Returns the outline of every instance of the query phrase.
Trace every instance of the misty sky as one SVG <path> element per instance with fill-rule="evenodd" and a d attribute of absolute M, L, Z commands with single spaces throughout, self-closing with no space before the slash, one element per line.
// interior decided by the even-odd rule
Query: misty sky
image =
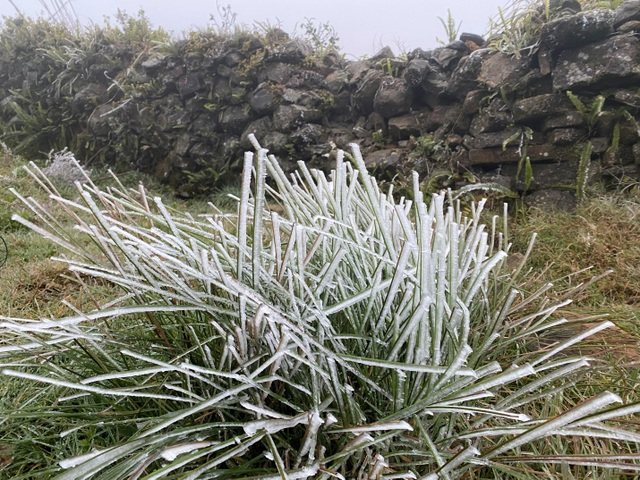
<path fill-rule="evenodd" d="M 445 30 L 437 17 L 447 19 L 447 9 L 451 10 L 456 23 L 462 22 L 460 32 L 484 34 L 488 31 L 488 19 L 497 15 L 499 7 L 504 8 L 510 4 L 509 0 L 344 0 L 221 0 L 217 3 L 222 6 L 230 5 L 232 11 L 237 13 L 237 22 L 250 25 L 255 21 L 267 21 L 274 26 L 280 22 L 282 28 L 289 33 L 293 32 L 297 23 L 311 17 L 318 22 L 329 22 L 337 32 L 340 38 L 339 44 L 343 52 L 353 56 L 375 53 L 381 46 L 388 45 L 397 53 L 419 47 L 426 49 L 438 46 L 436 38 L 445 39 Z M 134 15 L 141 7 L 155 26 L 161 26 L 180 36 L 184 31 L 208 25 L 211 14 L 218 15 L 216 0 L 71 0 L 72 5 L 81 21 L 101 24 L 105 16 L 112 16 L 118 8 Z M 28 16 L 37 16 L 44 11 L 40 0 L 13 0 L 15 4 Z M 9 0 L 0 0 L 0 15 L 13 17 L 17 13 Z M 52 5 L 52 0 L 45 0 L 48 5 Z"/>

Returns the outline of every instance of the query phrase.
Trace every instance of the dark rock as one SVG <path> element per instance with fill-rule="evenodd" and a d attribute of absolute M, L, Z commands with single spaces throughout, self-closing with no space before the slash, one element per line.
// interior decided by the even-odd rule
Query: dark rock
<path fill-rule="evenodd" d="M 164 68 L 166 63 L 165 61 L 165 57 L 156 55 L 154 55 L 140 64 L 143 69 L 150 75 L 155 75 Z"/>
<path fill-rule="evenodd" d="M 636 108 L 640 108 L 640 97 L 638 94 L 637 90 L 617 89 L 614 94 L 613 99 L 618 103 Z"/>
<path fill-rule="evenodd" d="M 182 133 L 180 136 L 178 136 L 174 144 L 173 150 L 176 154 L 180 156 L 184 156 L 188 153 L 191 146 L 191 135 Z"/>
<path fill-rule="evenodd" d="M 230 67 L 235 67 L 239 65 L 242 60 L 244 60 L 245 57 L 241 52 L 236 50 L 231 50 L 222 58 L 222 62 L 226 65 Z"/>
<path fill-rule="evenodd" d="M 531 65 L 530 57 L 527 56 L 517 57 L 499 52 L 487 57 L 482 64 L 477 79 L 481 83 L 494 90 L 502 87 L 509 86 L 513 87 L 528 73 Z"/>
<path fill-rule="evenodd" d="M 561 161 L 552 162 L 536 163 L 532 164 L 532 170 L 533 176 L 528 187 L 528 191 L 547 189 L 555 189 L 570 188 L 574 186 L 577 178 L 577 163 L 572 163 Z M 524 183 L 524 175 L 521 170 L 518 174 L 519 165 L 515 163 L 502 165 L 501 174 L 511 177 L 513 180 L 512 188 L 519 191 L 524 191 L 526 186 Z"/>
<path fill-rule="evenodd" d="M 467 56 L 462 59 L 451 76 L 446 88 L 446 93 L 451 96 L 458 99 L 463 99 L 469 91 L 477 89 L 478 84 L 477 80 L 481 70 L 484 60 L 491 53 L 487 50 L 479 50 Z"/>
<path fill-rule="evenodd" d="M 188 111 L 187 113 L 182 106 L 174 104 L 170 101 L 168 101 L 166 107 L 156 120 L 156 124 L 162 131 L 175 131 L 184 128 L 190 124 L 192 119 Z"/>
<path fill-rule="evenodd" d="M 640 40 L 633 35 L 619 35 L 579 48 L 562 51 L 560 55 L 555 69 L 552 74 L 553 78 L 553 86 L 555 90 L 570 90 L 588 87 L 593 88 L 616 86 L 635 85 L 640 81 Z"/>
<path fill-rule="evenodd" d="M 249 104 L 253 110 L 260 115 L 265 115 L 274 111 L 278 106 L 280 99 L 276 93 L 274 88 L 262 83 L 248 98 Z"/>
<path fill-rule="evenodd" d="M 609 139 L 606 137 L 591 137 L 590 141 L 592 145 L 592 154 L 601 154 L 605 152 L 609 147 Z"/>
<path fill-rule="evenodd" d="M 640 140 L 640 133 L 638 129 L 639 127 L 637 121 L 632 121 L 627 118 L 623 118 L 619 120 L 620 137 L 619 138 L 620 143 L 628 145 L 636 143 Z"/>
<path fill-rule="evenodd" d="M 222 64 L 221 64 L 217 66 L 216 70 L 216 74 L 221 77 L 229 78 L 229 77 L 233 76 L 234 72 L 234 70 L 230 67 L 226 65 Z"/>
<path fill-rule="evenodd" d="M 371 113 L 373 110 L 374 99 L 384 76 L 382 72 L 375 70 L 368 70 L 359 84 L 357 90 L 353 93 L 352 98 L 353 103 L 362 113 L 367 114 Z"/>
<path fill-rule="evenodd" d="M 276 110 L 273 115 L 274 126 L 276 130 L 286 133 L 299 127 L 307 123 L 313 123 L 321 121 L 322 117 L 321 111 L 319 110 L 297 105 L 280 105 Z"/>
<path fill-rule="evenodd" d="M 388 124 L 388 132 L 391 137 L 396 140 L 407 140 L 412 136 L 416 137 L 421 135 L 424 127 L 424 119 L 422 114 L 408 114 L 389 119 Z"/>
<path fill-rule="evenodd" d="M 630 145 L 620 145 L 615 149 L 609 148 L 604 154 L 602 158 L 602 162 L 605 167 L 616 165 L 623 166 L 633 164 L 635 161 L 633 154 L 633 147 Z"/>
<path fill-rule="evenodd" d="M 404 72 L 403 77 L 408 86 L 412 88 L 418 87 L 423 81 L 429 71 L 429 61 L 422 59 L 414 59 L 409 63 Z"/>
<path fill-rule="evenodd" d="M 438 66 L 428 63 L 428 67 L 425 72 L 421 86 L 423 91 L 429 95 L 432 95 L 436 102 L 433 104 L 437 103 L 437 98 L 448 88 L 449 78 Z"/>
<path fill-rule="evenodd" d="M 526 196 L 524 201 L 529 208 L 535 208 L 546 211 L 565 211 L 569 212 L 574 211 L 577 205 L 577 201 L 574 192 L 567 190 L 538 190 Z"/>
<path fill-rule="evenodd" d="M 547 137 L 549 143 L 556 145 L 569 145 L 576 144 L 577 142 L 586 138 L 586 131 L 581 129 L 571 128 L 558 128 L 552 130 L 548 132 Z"/>
<path fill-rule="evenodd" d="M 466 115 L 472 115 L 478 113 L 482 99 L 487 96 L 487 92 L 482 90 L 472 90 L 467 93 L 463 102 L 462 107 L 462 112 Z"/>
<path fill-rule="evenodd" d="M 326 142 L 327 134 L 325 130 L 321 125 L 315 124 L 305 124 L 290 135 L 290 141 L 297 146 L 305 146 L 322 144 Z"/>
<path fill-rule="evenodd" d="M 582 46 L 601 39 L 613 32 L 613 11 L 606 9 L 596 9 L 554 19 L 545 23 L 542 27 L 540 37 L 542 43 L 552 50 L 564 50 Z"/>
<path fill-rule="evenodd" d="M 499 132 L 483 133 L 477 135 L 473 138 L 466 141 L 465 144 L 467 144 L 470 149 L 482 149 L 496 147 L 500 147 L 509 139 L 520 132 L 520 129 L 511 128 Z M 518 144 L 520 140 L 518 137 L 517 139 L 509 143 L 509 145 Z"/>
<path fill-rule="evenodd" d="M 482 133 L 487 133 L 499 131 L 507 127 L 513 123 L 511 111 L 504 101 L 498 98 L 494 98 L 488 106 L 489 107 L 483 109 L 472 119 L 469 131 L 471 135 L 476 136 Z"/>
<path fill-rule="evenodd" d="M 287 151 L 287 146 L 289 142 L 289 135 L 276 131 L 272 131 L 267 133 L 262 137 L 261 141 L 261 145 L 265 148 L 269 149 L 270 152 L 276 154 Z"/>
<path fill-rule="evenodd" d="M 408 60 L 411 61 L 415 59 L 424 59 L 426 60 L 435 58 L 434 57 L 434 53 L 432 50 L 426 51 L 420 48 L 417 48 L 413 50 L 407 55 Z"/>
<path fill-rule="evenodd" d="M 455 148 L 461 146 L 463 143 L 464 138 L 462 136 L 458 134 L 453 133 L 448 135 L 447 135 L 444 141 L 446 145 L 450 148 Z"/>
<path fill-rule="evenodd" d="M 603 168 L 600 175 L 605 184 L 611 188 L 619 189 L 627 185 L 632 186 L 637 185 L 638 179 L 640 179 L 640 166 L 633 164 L 627 165 L 616 165 Z"/>
<path fill-rule="evenodd" d="M 390 59 L 395 58 L 395 56 L 393 52 L 389 46 L 385 46 L 374 55 L 368 59 L 372 62 L 374 63 L 385 59 Z"/>
<path fill-rule="evenodd" d="M 348 89 L 348 75 L 346 71 L 342 70 L 336 70 L 328 75 L 325 79 L 325 83 L 329 91 L 334 94 L 337 94 Z"/>
<path fill-rule="evenodd" d="M 267 63 L 257 74 L 256 79 L 261 83 L 266 81 L 270 81 L 277 84 L 286 84 L 292 76 L 293 72 L 291 66 L 281 62 Z"/>
<path fill-rule="evenodd" d="M 425 126 L 426 130 L 431 131 L 443 126 L 451 127 L 463 123 L 465 118 L 462 112 L 462 109 L 460 105 L 455 104 L 453 105 L 437 105 L 429 115 Z"/>
<path fill-rule="evenodd" d="M 380 131 L 383 135 L 387 135 L 387 128 L 384 117 L 378 112 L 374 111 L 367 118 L 365 125 L 365 129 L 372 131 Z"/>
<path fill-rule="evenodd" d="M 372 62 L 368 60 L 362 60 L 354 62 L 347 65 L 345 69 L 349 80 L 348 80 L 351 85 L 359 85 L 362 81 L 367 73 L 371 70 L 372 66 Z"/>
<path fill-rule="evenodd" d="M 308 55 L 312 54 L 312 49 L 304 42 L 301 40 L 296 39 L 288 41 L 287 43 L 281 45 L 277 45 L 268 51 L 265 56 L 265 60 L 267 63 L 280 62 L 294 65 L 302 63 Z"/>
<path fill-rule="evenodd" d="M 614 23 L 614 27 L 617 28 L 626 23 L 632 21 L 636 21 L 640 20 L 640 0 L 627 0 L 622 2 L 615 11 Z"/>
<path fill-rule="evenodd" d="M 444 70 L 452 70 L 459 64 L 460 59 L 470 54 L 469 49 L 465 43 L 460 41 L 456 41 L 449 44 L 439 51 L 436 57 L 438 63 Z"/>
<path fill-rule="evenodd" d="M 465 42 L 465 44 L 470 41 L 474 43 L 479 47 L 482 47 L 486 41 L 485 40 L 482 36 L 476 34 L 470 33 L 465 33 L 467 32 L 460 34 L 460 41 Z"/>
<path fill-rule="evenodd" d="M 228 133 L 239 134 L 244 130 L 247 125 L 253 118 L 250 109 L 244 106 L 232 106 L 225 107 L 219 114 L 218 123 L 221 129 Z"/>
<path fill-rule="evenodd" d="M 632 21 L 626 22 L 618 27 L 617 31 L 621 33 L 637 33 L 640 29 L 640 21 L 638 20 L 634 20 Z"/>
<path fill-rule="evenodd" d="M 374 110 L 380 113 L 383 117 L 388 118 L 401 115 L 410 111 L 412 99 L 412 94 L 404 79 L 385 76 L 382 80 L 373 100 L 373 106 Z"/>
<path fill-rule="evenodd" d="M 97 106 L 87 120 L 87 126 L 90 132 L 96 137 L 105 137 L 110 134 L 111 128 L 108 121 L 108 114 L 115 108 L 114 105 L 108 104 L 103 104 Z"/>
<path fill-rule="evenodd" d="M 263 117 L 253 121 L 246 127 L 241 136 L 241 145 L 244 150 L 253 150 L 253 147 L 247 136 L 253 133 L 258 141 L 260 141 L 267 136 L 267 134 L 273 130 L 273 120 L 269 117 Z"/>
<path fill-rule="evenodd" d="M 395 172 L 400 168 L 404 154 L 399 149 L 384 149 L 382 150 L 378 150 L 367 154 L 364 159 L 367 168 L 377 173 L 388 172 L 390 171 Z"/>
<path fill-rule="evenodd" d="M 580 126 L 585 125 L 585 120 L 582 114 L 576 110 L 561 113 L 561 114 L 545 118 L 542 124 L 542 130 L 547 131 L 553 129 Z"/>
<path fill-rule="evenodd" d="M 184 75 L 177 80 L 176 86 L 180 95 L 184 97 L 191 94 L 196 92 L 202 88 L 202 83 L 199 76 L 192 74 L 187 74 L 189 75 Z"/>
<path fill-rule="evenodd" d="M 577 0 L 549 0 L 549 10 L 552 15 L 556 16 L 567 15 L 571 15 L 581 11 L 582 8 L 580 2 Z"/>
<path fill-rule="evenodd" d="M 513 106 L 513 119 L 519 123 L 526 123 L 544 118 L 549 116 L 562 115 L 575 109 L 566 95 L 561 92 L 556 94 L 545 94 L 516 101 Z"/>
<path fill-rule="evenodd" d="M 79 114 L 89 109 L 93 110 L 98 105 L 105 102 L 107 99 L 107 88 L 101 84 L 95 83 L 90 83 L 83 88 L 77 93 L 76 93 L 71 101 L 71 107 L 74 112 Z"/>
<path fill-rule="evenodd" d="M 326 88 L 326 85 L 324 76 L 317 72 L 307 69 L 299 70 L 293 74 L 290 80 L 286 84 L 287 87 L 301 89 Z"/>
<path fill-rule="evenodd" d="M 469 151 L 468 165 L 486 165 L 508 163 L 516 163 L 520 161 L 522 157 L 522 152 L 519 148 L 513 147 L 509 147 L 505 149 L 500 148 L 488 149 L 475 149 Z M 532 162 L 536 162 L 554 160 L 565 160 L 564 156 L 568 153 L 566 149 L 562 149 L 552 145 L 547 144 L 545 145 L 532 145 L 528 146 L 526 153 Z"/>

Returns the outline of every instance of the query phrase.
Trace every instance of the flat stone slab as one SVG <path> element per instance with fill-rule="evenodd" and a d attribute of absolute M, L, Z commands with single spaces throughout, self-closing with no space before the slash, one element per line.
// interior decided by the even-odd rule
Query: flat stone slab
<path fill-rule="evenodd" d="M 502 148 L 474 149 L 469 151 L 469 157 L 465 164 L 469 166 L 478 165 L 486 165 L 519 162 L 522 156 L 522 151 L 517 148 L 510 147 L 503 150 Z M 554 145 L 544 144 L 546 145 L 530 145 L 527 149 L 527 156 L 529 156 L 532 162 L 541 162 L 553 160 L 563 160 L 568 159 L 568 152 L 566 148 L 559 148 Z"/>
<path fill-rule="evenodd" d="M 568 90 L 589 87 L 595 88 L 633 85 L 640 82 L 640 40 L 633 35 L 618 35 L 599 42 L 573 49 L 566 50 L 560 53 L 556 66 L 552 73 L 554 90 Z"/>

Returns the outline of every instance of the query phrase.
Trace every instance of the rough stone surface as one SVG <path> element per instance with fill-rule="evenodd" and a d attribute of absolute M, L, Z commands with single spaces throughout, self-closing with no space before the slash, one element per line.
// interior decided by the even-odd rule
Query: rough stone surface
<path fill-rule="evenodd" d="M 580 48 L 566 50 L 560 53 L 556 67 L 553 72 L 553 86 L 555 90 L 573 90 L 587 87 L 592 88 L 604 88 L 612 86 L 623 86 L 637 84 L 640 80 L 640 40 L 631 34 L 612 37 Z"/>
<path fill-rule="evenodd" d="M 220 113 L 218 122 L 221 128 L 226 132 L 234 134 L 240 134 L 246 126 L 252 119 L 252 116 L 249 109 L 239 106 L 229 106 Z"/>
<path fill-rule="evenodd" d="M 627 0 L 622 2 L 615 11 L 614 22 L 614 26 L 617 28 L 626 23 L 630 21 L 636 21 L 640 20 L 640 0 Z"/>
<path fill-rule="evenodd" d="M 508 163 L 516 163 L 520 161 L 522 157 L 522 153 L 519 148 L 511 147 L 504 149 L 500 148 L 490 149 L 474 149 L 469 151 L 468 165 L 479 165 Z M 563 160 L 563 158 L 568 152 L 553 145 L 548 144 L 544 145 L 532 145 L 527 148 L 527 154 L 533 162 L 556 160 Z"/>
<path fill-rule="evenodd" d="M 556 94 L 545 94 L 516 101 L 513 106 L 513 119 L 517 122 L 525 123 L 541 119 L 551 115 L 561 115 L 567 112 L 575 110 L 569 99 L 565 94 L 558 93 Z"/>
<path fill-rule="evenodd" d="M 499 131 L 507 127 L 513 123 L 512 115 L 507 105 L 500 99 L 495 98 L 486 108 L 481 110 L 473 119 L 470 126 L 469 133 L 474 136 L 479 134 Z"/>
<path fill-rule="evenodd" d="M 279 102 L 279 98 L 274 89 L 265 84 L 261 84 L 249 97 L 249 104 L 257 114 L 262 115 L 272 113 L 277 107 Z"/>
<path fill-rule="evenodd" d="M 275 129 L 281 132 L 288 132 L 297 128 L 305 123 L 314 122 L 319 122 L 322 118 L 322 113 L 318 110 L 296 105 L 282 105 L 274 112 L 273 117 L 274 125 Z"/>
<path fill-rule="evenodd" d="M 552 50 L 567 49 L 582 46 L 604 37 L 613 32 L 614 15 L 612 11 L 599 9 L 582 12 L 552 20 L 544 25 L 541 32 L 541 42 Z"/>
<path fill-rule="evenodd" d="M 388 134 L 393 138 L 397 140 L 404 140 L 408 139 L 412 136 L 416 137 L 420 135 L 424 127 L 424 120 L 421 115 L 411 114 L 401 116 L 392 118 L 388 120 Z"/>
<path fill-rule="evenodd" d="M 479 50 L 467 56 L 460 61 L 456 69 L 451 76 L 445 90 L 448 95 L 458 99 L 463 99 L 466 95 L 468 91 L 476 89 L 478 85 L 478 79 L 485 57 L 489 56 L 488 50 Z"/>
<path fill-rule="evenodd" d="M 536 208 L 545 211 L 574 211 L 577 205 L 577 201 L 574 192 L 567 190 L 540 190 L 530 194 L 525 197 L 525 202 L 529 208 Z"/>
<path fill-rule="evenodd" d="M 576 110 L 577 111 L 571 111 L 563 112 L 559 115 L 555 115 L 545 118 L 542 124 L 542 130 L 545 131 L 558 128 L 581 126 L 585 124 L 585 120 L 582 114 Z"/>
<path fill-rule="evenodd" d="M 496 89 L 507 86 L 512 86 L 518 83 L 529 72 L 531 61 L 529 56 L 516 57 L 498 52 L 485 60 L 482 64 L 477 78 L 479 82 L 491 89 Z"/>
<path fill-rule="evenodd" d="M 384 74 L 377 70 L 368 70 L 359 83 L 357 88 L 352 97 L 353 104 L 364 114 L 370 114 L 373 110 L 374 99 L 382 81 Z"/>
<path fill-rule="evenodd" d="M 582 129 L 570 128 L 559 128 L 551 130 L 547 135 L 549 143 L 556 145 L 571 145 L 577 143 L 577 142 L 586 138 L 586 131 Z"/>
<path fill-rule="evenodd" d="M 422 82 L 430 70 L 428 61 L 423 59 L 413 59 L 408 65 L 404 73 L 404 79 L 408 86 L 414 88 L 419 86 Z"/>
<path fill-rule="evenodd" d="M 401 115 L 409 112 L 412 102 L 412 93 L 404 79 L 387 76 L 383 78 L 374 97 L 373 106 L 374 110 L 380 113 L 383 117 L 388 118 Z"/>

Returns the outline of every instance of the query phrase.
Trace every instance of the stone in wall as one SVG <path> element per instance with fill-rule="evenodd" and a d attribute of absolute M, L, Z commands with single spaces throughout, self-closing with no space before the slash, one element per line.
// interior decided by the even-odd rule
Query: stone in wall
<path fill-rule="evenodd" d="M 367 114 L 371 113 L 374 109 L 374 99 L 384 76 L 383 72 L 376 70 L 368 70 L 357 85 L 357 89 L 352 96 L 353 105 L 357 107 L 362 113 Z"/>
<path fill-rule="evenodd" d="M 582 47 L 562 51 L 558 58 L 557 64 L 552 73 L 553 81 L 554 90 L 572 90 L 588 88 L 605 88 L 615 86 L 623 87 L 640 84 L 640 40 L 633 34 L 626 35 L 617 35 Z"/>
<path fill-rule="evenodd" d="M 540 37 L 540 41 L 548 48 L 554 51 L 570 49 L 583 46 L 606 37 L 613 32 L 614 14 L 611 10 L 598 9 L 595 10 L 579 12 L 575 14 L 553 19 L 542 26 Z"/>

